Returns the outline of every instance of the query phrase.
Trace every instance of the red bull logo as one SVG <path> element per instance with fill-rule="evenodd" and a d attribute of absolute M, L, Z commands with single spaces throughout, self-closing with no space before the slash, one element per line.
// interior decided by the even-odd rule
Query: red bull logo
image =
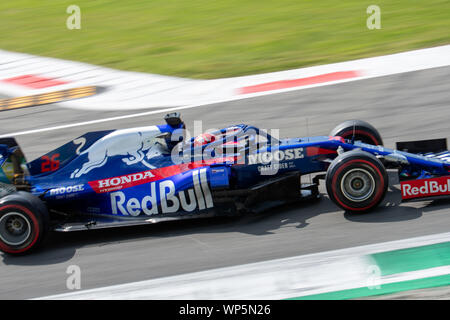
<path fill-rule="evenodd" d="M 161 151 L 155 141 L 156 137 L 161 133 L 155 125 L 150 127 L 138 128 L 117 130 L 107 135 L 96 142 L 80 154 L 87 154 L 88 161 L 83 164 L 81 168 L 76 169 L 70 176 L 72 178 L 78 178 L 96 168 L 100 168 L 106 164 L 109 158 L 116 156 L 122 156 L 122 161 L 127 165 L 133 165 L 138 163 L 142 163 L 147 167 L 151 169 L 156 168 L 147 162 L 147 160 L 155 157 L 161 155 Z"/>
<path fill-rule="evenodd" d="M 402 199 L 407 200 L 407 199 L 422 198 L 446 195 L 450 195 L 450 177 L 438 177 L 440 178 L 423 179 L 403 182 L 401 183 Z"/>
<path fill-rule="evenodd" d="M 139 216 L 142 212 L 146 215 L 154 215 L 162 213 L 174 213 L 182 210 L 187 212 L 191 212 L 197 209 L 202 210 L 213 207 L 213 201 L 210 189 L 207 180 L 206 169 L 201 169 L 192 171 L 193 188 L 176 192 L 175 183 L 171 180 L 165 180 L 159 183 L 153 182 L 149 184 L 149 193 L 141 198 L 134 197 L 128 198 L 123 191 L 110 192 L 110 196 L 112 213 L 116 215 L 133 216 Z"/>

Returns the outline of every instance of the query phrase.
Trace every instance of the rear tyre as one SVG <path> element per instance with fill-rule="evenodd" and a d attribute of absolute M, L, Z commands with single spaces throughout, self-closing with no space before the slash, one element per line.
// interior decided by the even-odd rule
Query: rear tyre
<path fill-rule="evenodd" d="M 332 163 L 328 169 L 326 176 L 326 184 L 327 192 L 331 200 L 344 210 L 351 212 L 367 212 L 377 207 L 384 198 L 388 185 L 388 178 L 386 170 L 381 161 L 371 154 L 360 150 L 354 150 L 339 155 Z"/>
<path fill-rule="evenodd" d="M 330 136 L 339 136 L 345 139 L 352 139 L 354 135 L 354 140 L 373 145 L 383 145 L 383 141 L 379 133 L 373 126 L 366 122 L 361 120 L 349 120 L 342 123 L 336 127 L 331 131 Z"/>
<path fill-rule="evenodd" d="M 49 219 L 48 212 L 42 201 L 29 193 L 21 191 L 4 197 L 0 201 L 0 251 L 12 255 L 19 255 L 29 253 L 39 247 L 48 232 L 49 226 Z"/>

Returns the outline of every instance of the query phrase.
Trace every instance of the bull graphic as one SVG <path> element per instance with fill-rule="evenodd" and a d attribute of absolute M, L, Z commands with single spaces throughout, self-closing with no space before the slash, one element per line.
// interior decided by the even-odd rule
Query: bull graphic
<path fill-rule="evenodd" d="M 158 143 L 154 143 L 157 136 L 161 134 L 160 130 L 156 126 L 150 127 L 129 129 L 117 130 L 100 139 L 79 155 L 87 154 L 88 162 L 83 163 L 82 167 L 72 172 L 70 178 L 78 178 L 96 168 L 104 166 L 110 157 L 117 156 L 123 156 L 122 161 L 129 166 L 140 162 L 151 169 L 156 168 L 145 160 L 150 159 L 161 155 L 163 151 Z"/>

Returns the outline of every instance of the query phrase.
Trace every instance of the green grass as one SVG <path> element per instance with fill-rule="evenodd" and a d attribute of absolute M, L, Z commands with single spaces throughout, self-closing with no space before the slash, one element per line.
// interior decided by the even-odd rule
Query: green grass
<path fill-rule="evenodd" d="M 0 48 L 8 50 L 81 61 L 121 69 L 197 78 L 212 78 L 242 75 L 274 71 L 392 53 L 450 43 L 450 1 L 446 0 L 380 0 L 374 1 L 348 0 L 344 1 L 278 0 L 79 0 L 1 0 L 0 5 Z M 76 3 L 81 9 L 81 30 L 67 30 L 66 25 L 66 7 Z M 369 30 L 366 26 L 366 7 L 376 3 L 381 9 L 381 30 Z"/>

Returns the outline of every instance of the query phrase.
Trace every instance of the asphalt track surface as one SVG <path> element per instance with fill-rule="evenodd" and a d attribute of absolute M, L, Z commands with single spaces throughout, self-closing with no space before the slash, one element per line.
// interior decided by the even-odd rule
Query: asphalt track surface
<path fill-rule="evenodd" d="M 389 192 L 381 207 L 370 214 L 347 215 L 330 201 L 322 187 L 323 198 L 316 203 L 281 208 L 259 215 L 230 219 L 208 219 L 165 223 L 145 226 L 50 235 L 44 248 L 30 256 L 12 257 L 0 254 L 0 299 L 17 299 L 38 297 L 66 292 L 67 266 L 78 265 L 81 269 L 81 288 L 87 289 L 248 263 L 427 235 L 449 231 L 450 219 L 450 201 L 424 202 L 401 204 L 398 181 L 392 171 Z M 381 132 L 386 146 L 393 148 L 395 141 L 445 137 L 450 138 L 449 116 L 450 112 L 450 67 L 401 74 L 211 105 L 181 111 L 189 130 L 195 120 L 203 120 L 203 129 L 224 127 L 235 123 L 246 123 L 268 129 L 280 129 L 280 137 L 326 135 L 336 125 L 345 120 L 358 118 L 369 121 Z M 91 112 L 65 109 L 55 104 L 0 113 L 0 134 L 90 120 L 125 114 L 125 112 Z M 29 135 L 18 136 L 17 139 L 30 160 L 88 131 L 131 127 L 163 123 L 162 115 L 134 118 Z"/>

